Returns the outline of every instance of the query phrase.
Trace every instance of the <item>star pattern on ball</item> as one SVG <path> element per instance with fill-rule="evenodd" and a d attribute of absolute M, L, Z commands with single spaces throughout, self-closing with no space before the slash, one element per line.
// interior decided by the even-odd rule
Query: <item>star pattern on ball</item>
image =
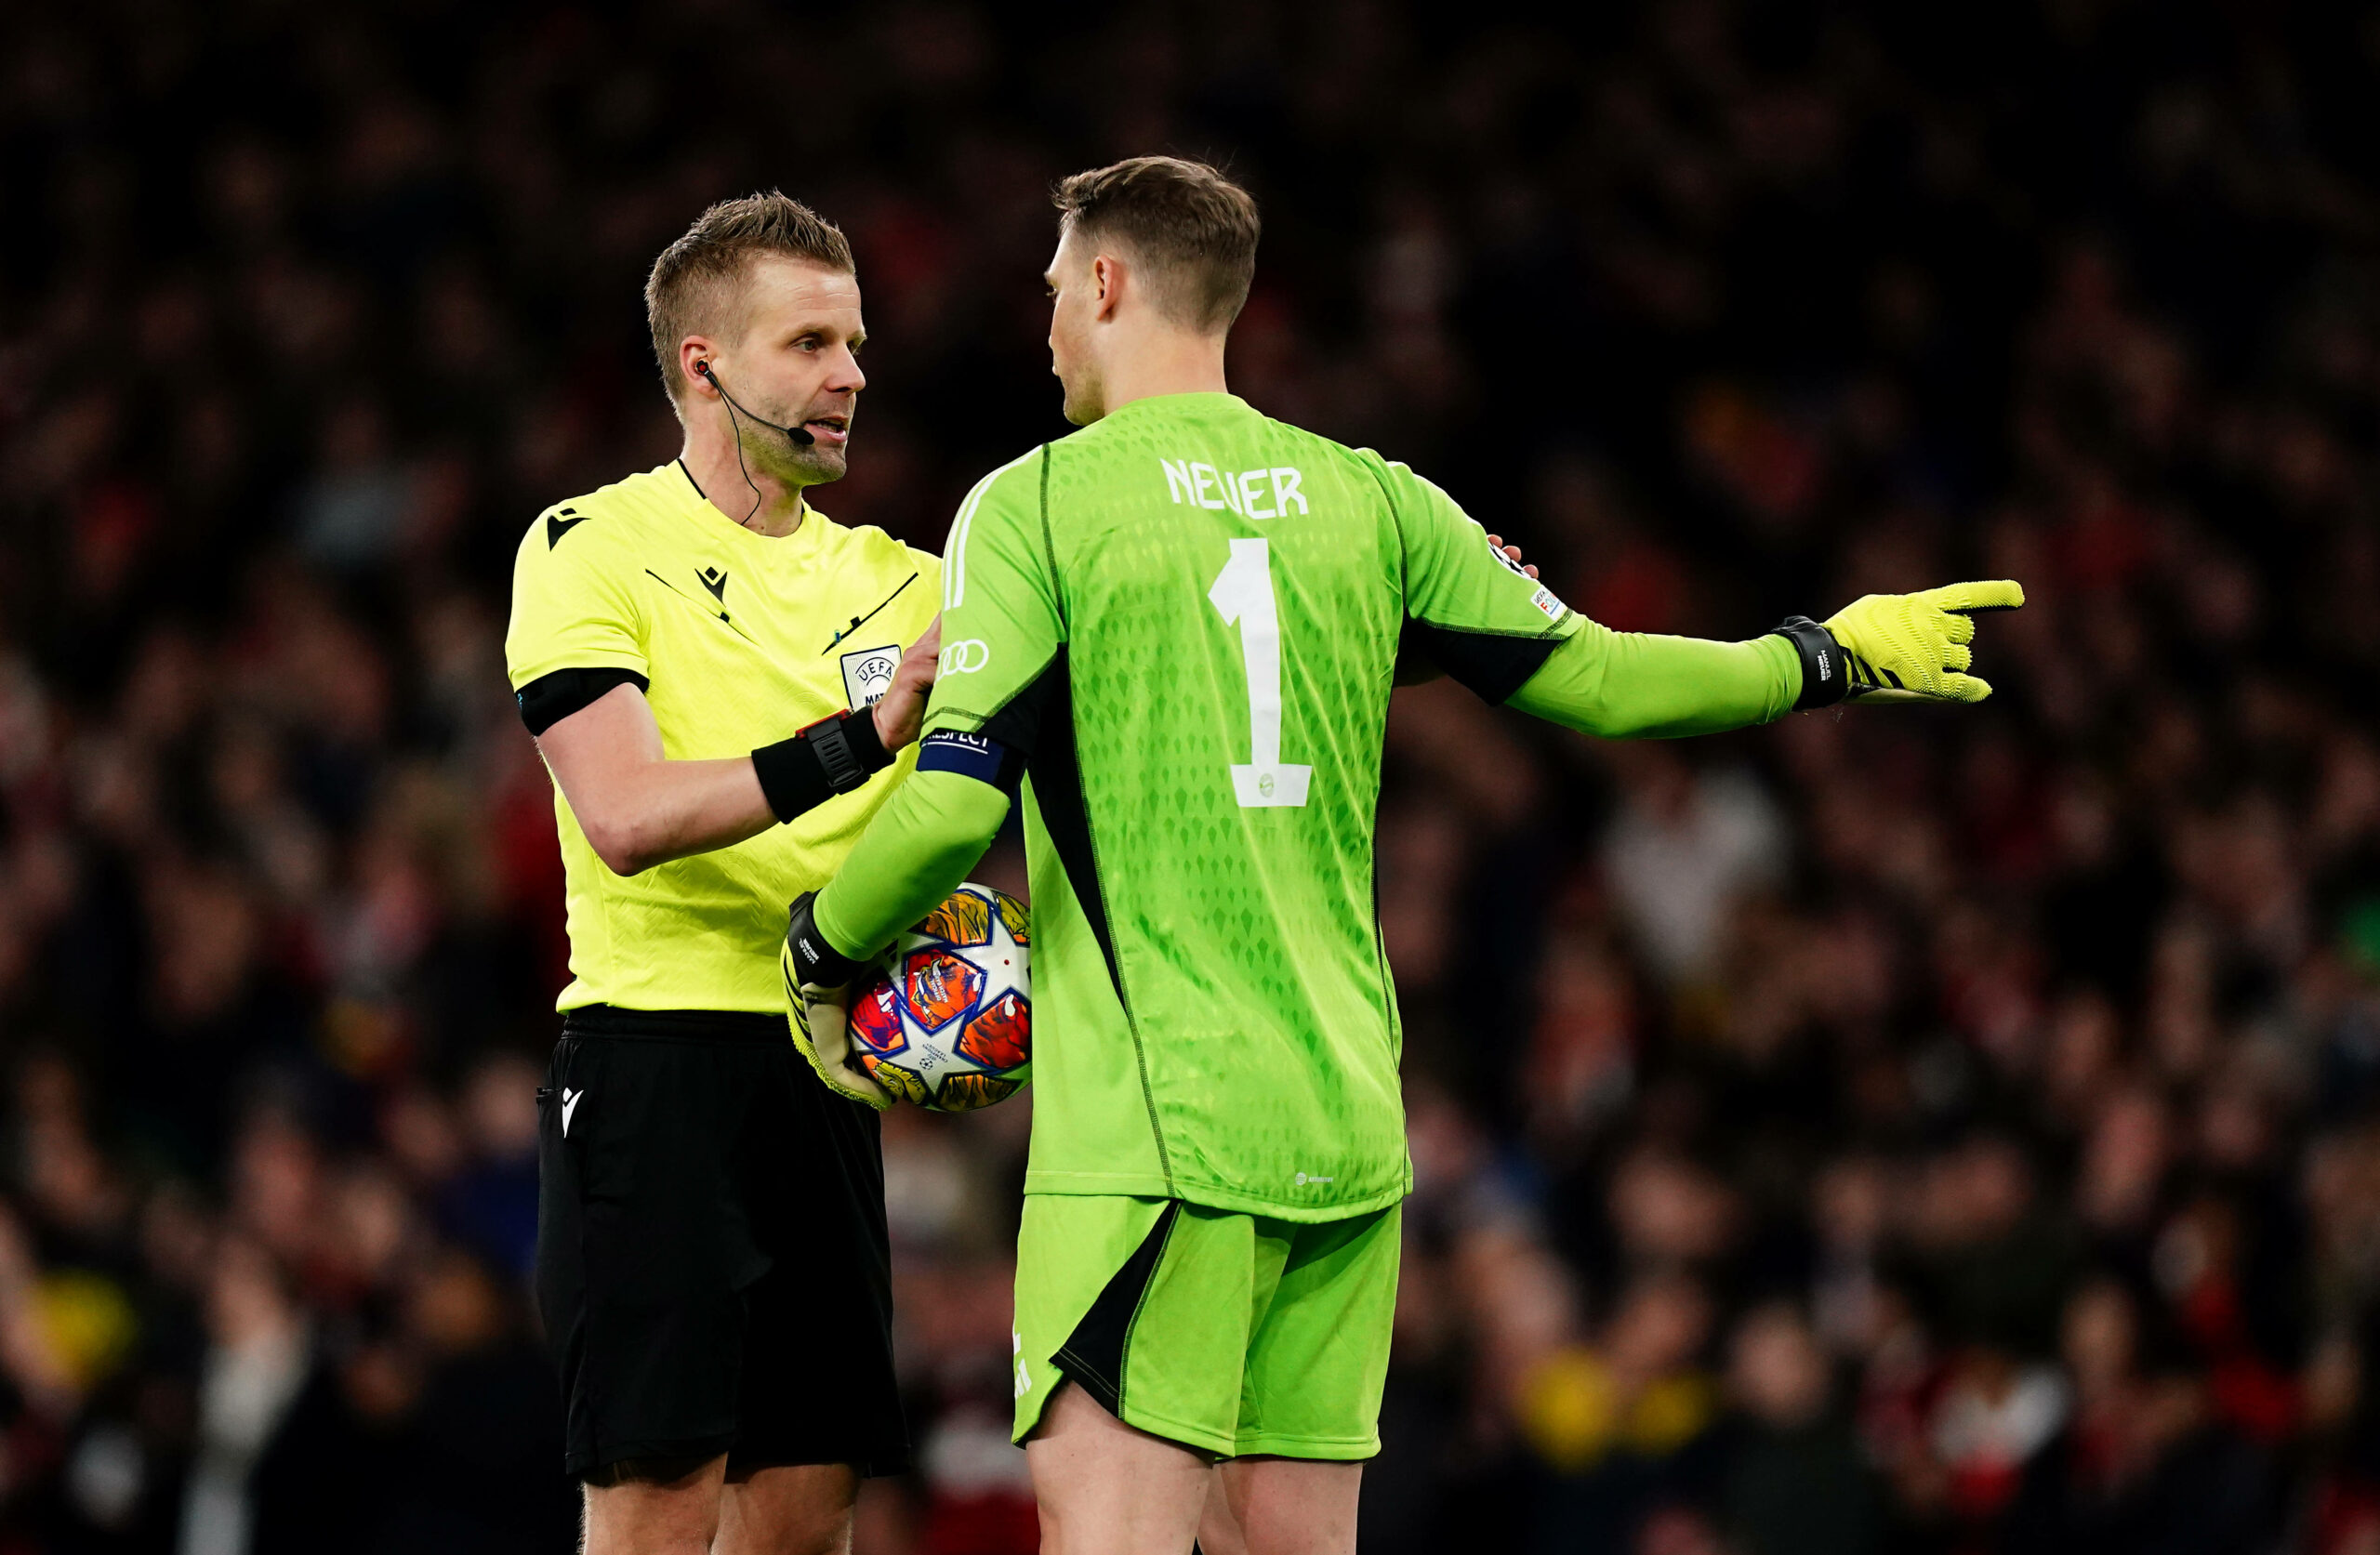
<path fill-rule="evenodd" d="M 881 1006 L 864 1007 L 882 1018 L 875 1030 L 859 1034 L 867 1021 L 854 1009 L 854 1034 L 874 1050 L 872 1061 L 879 1080 L 902 1098 L 936 1110 L 970 1111 L 1003 1099 L 1022 1087 L 1028 1066 L 1030 934 L 1002 912 L 999 893 L 966 884 L 928 918 L 901 936 L 880 976 Z M 1024 916 L 1012 902 L 1010 908 L 1019 921 Z"/>
<path fill-rule="evenodd" d="M 954 1074 L 989 1073 L 985 1068 L 952 1047 L 932 1041 L 930 1029 L 918 1022 L 904 1003 L 901 1012 L 902 1027 L 909 1042 L 902 1056 L 902 1063 L 922 1081 L 929 1095 L 938 1094 L 945 1077 Z"/>
<path fill-rule="evenodd" d="M 947 946 L 945 953 L 968 962 L 983 974 L 985 983 L 976 1002 L 978 1009 L 991 1010 L 1008 993 L 1026 991 L 1027 948 L 1016 941 L 997 910 L 989 918 L 989 942 L 977 946 Z"/>

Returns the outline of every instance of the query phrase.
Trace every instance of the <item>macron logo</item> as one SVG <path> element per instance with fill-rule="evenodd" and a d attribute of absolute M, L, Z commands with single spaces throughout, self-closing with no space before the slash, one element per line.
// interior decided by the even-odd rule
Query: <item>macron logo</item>
<path fill-rule="evenodd" d="M 584 1094 L 583 1088 L 576 1090 L 564 1088 L 562 1110 L 562 1134 L 566 1138 L 575 1108 Z"/>

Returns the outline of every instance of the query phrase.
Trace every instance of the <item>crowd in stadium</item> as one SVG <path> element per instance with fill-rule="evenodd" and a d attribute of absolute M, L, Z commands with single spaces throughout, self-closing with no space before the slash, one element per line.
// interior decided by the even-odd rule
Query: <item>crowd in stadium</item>
<path fill-rule="evenodd" d="M 1595 745 L 1488 708 L 1444 681 L 1399 693 L 1381 811 L 1380 907 L 1403 1002 L 1415 1193 L 1366 1549 L 1709 1552 L 2380 1550 L 2380 30 L 2347 10 L 2050 0 L 2035 7 L 1638 4 L 1557 35 L 1388 1 L 1039 7 L 1030 19 L 922 3 L 787 15 L 745 0 L 573 12 L 435 0 L 332 7 L 94 4 L 0 16 L 0 1552 L 567 1549 L 576 1510 L 524 1279 L 536 1225 L 535 1091 L 564 971 L 550 785 L 508 694 L 500 649 L 511 549 L 540 507 L 675 454 L 638 297 L 651 258 L 711 198 L 782 184 L 852 233 L 873 335 L 849 479 L 816 494 L 826 512 L 932 547 L 974 477 L 1063 426 L 1042 342 L 1052 178 L 1133 151 L 1226 158 L 1265 205 L 1257 289 L 1234 339 L 1233 386 L 1263 410 L 1413 463 L 1609 626 L 1739 639 L 1859 596 L 1973 576 L 2021 579 L 2030 603 L 1983 633 L 1979 710 L 1844 709 L 1694 745 Z M 869 1490 L 858 1537 L 870 1555 L 1000 1555 L 1036 1546 L 1024 1456 L 1007 1445 L 1010 1267 L 1029 1102 L 955 1120 L 896 1110 L 883 1133 L 916 1474 Z M 1012 839 L 980 877 L 1022 889 Z"/>

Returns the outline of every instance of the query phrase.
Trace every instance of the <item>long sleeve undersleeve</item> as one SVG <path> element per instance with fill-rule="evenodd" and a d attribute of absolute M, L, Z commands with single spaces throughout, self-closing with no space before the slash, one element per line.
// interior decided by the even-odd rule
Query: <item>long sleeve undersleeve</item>
<path fill-rule="evenodd" d="M 913 773 L 878 813 L 833 880 L 821 892 L 813 907 L 817 928 L 834 948 L 856 959 L 872 955 L 943 902 L 963 881 L 998 833 L 1011 804 L 1007 795 L 991 784 L 951 771 L 929 771 Z"/>
<path fill-rule="evenodd" d="M 1773 721 L 1791 709 L 1800 694 L 1801 665 L 1792 644 L 1776 636 L 1732 643 L 1672 636 L 1616 632 L 1584 619 L 1507 702 L 1507 705 L 1580 731 L 1607 738 L 1670 738 L 1709 733 Z"/>

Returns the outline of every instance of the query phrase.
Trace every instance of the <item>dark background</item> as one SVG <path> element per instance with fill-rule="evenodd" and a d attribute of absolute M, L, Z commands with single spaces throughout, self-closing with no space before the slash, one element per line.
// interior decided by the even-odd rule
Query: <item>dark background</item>
<path fill-rule="evenodd" d="M 510 551 L 537 509 L 675 453 L 638 299 L 649 261 L 712 198 L 781 185 L 852 233 L 874 336 L 851 474 L 821 506 L 933 547 L 968 483 L 1062 426 L 1043 341 L 1053 178 L 1159 149 L 1223 161 L 1264 204 L 1260 281 L 1233 343 L 1234 386 L 1265 411 L 1408 461 L 1528 551 L 1565 599 L 1615 627 L 1742 637 L 1868 591 L 2013 575 L 2031 603 L 1983 628 L 1984 708 L 1828 713 L 1686 746 L 1599 745 L 1488 710 L 1445 685 L 1401 693 L 1382 811 L 1382 913 L 1406 1008 L 1417 1192 L 1366 1549 L 1694 1552 L 2380 1549 L 2380 1378 L 2366 1377 L 2380 1267 L 2380 7 L 2269 3 L 1637 4 L 1543 29 L 1476 5 L 526 6 L 86 3 L 0 13 L 0 1551 L 565 1550 L 573 1507 L 522 1283 L 534 1223 L 533 1100 L 564 955 L 549 784 L 507 696 L 500 650 Z M 906 1374 L 924 1468 L 865 1502 L 861 1549 L 982 1555 L 1033 1548 L 1021 1455 L 1006 1446 L 1009 1253 L 1028 1103 L 955 1121 L 896 1113 L 885 1132 Z"/>

